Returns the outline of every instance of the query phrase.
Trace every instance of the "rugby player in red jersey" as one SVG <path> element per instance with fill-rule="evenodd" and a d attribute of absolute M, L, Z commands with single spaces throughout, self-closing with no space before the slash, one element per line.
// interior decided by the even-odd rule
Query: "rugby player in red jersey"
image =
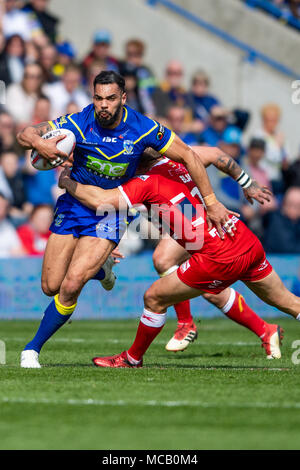
<path fill-rule="evenodd" d="M 165 159 L 151 169 L 146 175 L 134 178 L 118 188 L 109 190 L 79 184 L 69 178 L 67 169 L 62 175 L 60 185 L 64 187 L 84 204 L 94 209 L 107 207 L 108 204 L 116 208 L 124 209 L 140 203 L 156 208 L 162 223 L 169 224 L 174 237 L 192 256 L 173 273 L 155 282 L 146 292 L 144 297 L 145 307 L 133 345 L 126 351 L 115 356 L 94 358 L 95 365 L 102 367 L 141 367 L 144 353 L 161 330 L 165 322 L 167 308 L 175 303 L 208 293 L 220 296 L 234 282 L 241 280 L 262 300 L 299 320 L 300 316 L 300 299 L 288 291 L 266 258 L 265 253 L 259 240 L 237 217 L 233 216 L 223 229 L 226 234 L 235 228 L 235 236 L 220 238 L 215 229 L 208 228 L 205 211 L 199 194 L 185 167 Z M 269 341 L 266 347 L 269 358 L 280 358 L 280 342 L 282 331 L 278 325 L 269 325 L 261 321 L 263 346 L 266 341 L 263 335 L 268 335 Z M 193 213 L 190 221 L 181 210 L 185 205 L 192 206 Z M 238 300 L 241 312 L 248 307 L 240 296 Z M 230 290 L 224 308 L 232 302 Z"/>
<path fill-rule="evenodd" d="M 211 147 L 197 146 L 191 147 L 201 158 L 202 162 L 205 167 L 212 165 L 238 182 L 242 189 L 245 197 L 252 205 L 254 200 L 262 204 L 270 201 L 271 193 L 266 187 L 260 187 L 258 183 L 250 178 L 233 158 L 221 152 L 218 155 Z M 177 327 L 172 337 L 166 345 L 166 350 L 174 352 L 185 350 L 198 336 L 197 328 L 191 313 L 190 301 L 186 300 L 173 305 L 177 316 Z M 177 270 L 179 265 L 185 261 L 191 256 L 188 252 L 169 236 L 164 236 L 157 245 L 153 253 L 153 263 L 156 270 L 161 278 Z M 247 327 L 260 337 L 261 331 L 253 315 L 247 315 L 244 308 L 242 317 L 240 312 L 241 306 L 239 294 L 232 289 L 227 288 L 221 295 L 216 295 L 207 293 L 203 294 L 204 298 L 221 310 L 231 319 Z M 144 172 L 153 165 L 149 166 L 148 161 L 144 158 L 141 166 Z M 161 158 L 153 149 L 148 149 L 148 154 L 150 151 L 154 159 Z M 229 295 L 230 303 L 224 302 Z"/>

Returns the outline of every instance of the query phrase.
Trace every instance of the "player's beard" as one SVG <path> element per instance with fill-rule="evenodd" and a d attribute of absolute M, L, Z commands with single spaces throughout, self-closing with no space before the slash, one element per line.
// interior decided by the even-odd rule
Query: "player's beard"
<path fill-rule="evenodd" d="M 100 126 L 106 128 L 110 127 L 115 124 L 119 117 L 121 112 L 122 107 L 122 103 L 121 100 L 116 110 L 113 114 L 106 110 L 104 111 L 100 111 L 96 114 L 98 122 L 99 122 Z M 100 112 L 104 112 L 108 115 L 107 116 L 106 118 L 102 118 L 100 114 L 102 113 Z"/>

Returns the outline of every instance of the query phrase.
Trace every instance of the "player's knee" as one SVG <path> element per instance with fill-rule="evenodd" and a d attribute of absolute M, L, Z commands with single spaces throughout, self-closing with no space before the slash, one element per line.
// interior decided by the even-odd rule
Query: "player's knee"
<path fill-rule="evenodd" d="M 82 276 L 77 275 L 74 275 L 70 276 L 66 276 L 61 286 L 60 292 L 69 297 L 77 296 L 80 292 L 83 286 Z"/>
<path fill-rule="evenodd" d="M 165 311 L 165 305 L 163 301 L 152 286 L 145 292 L 144 297 L 144 302 L 145 308 L 157 313 L 159 313 Z"/>
<path fill-rule="evenodd" d="M 217 295 L 208 293 L 204 293 L 203 296 L 203 298 L 212 304 L 219 308 L 223 307 L 224 303 L 223 298 L 221 298 Z"/>
<path fill-rule="evenodd" d="M 154 266 L 158 274 L 161 274 L 168 270 L 172 265 L 173 264 L 177 264 L 170 260 L 167 254 L 162 252 L 161 250 L 157 251 L 155 250 L 152 256 Z"/>
<path fill-rule="evenodd" d="M 43 293 L 48 296 L 51 297 L 55 296 L 59 291 L 59 286 L 53 285 L 46 280 L 42 280 L 41 285 Z"/>

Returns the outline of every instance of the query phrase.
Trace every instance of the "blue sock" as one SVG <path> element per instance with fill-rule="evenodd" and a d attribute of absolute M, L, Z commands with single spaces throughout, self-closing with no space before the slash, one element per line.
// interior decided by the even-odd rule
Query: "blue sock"
<path fill-rule="evenodd" d="M 58 300 L 58 294 L 52 301 L 46 309 L 38 330 L 34 338 L 25 346 L 24 350 L 34 350 L 39 353 L 42 347 L 47 340 L 70 318 L 76 306 L 76 304 L 70 307 L 63 306 Z"/>
<path fill-rule="evenodd" d="M 91 278 L 94 279 L 96 279 L 100 281 L 104 279 L 105 275 L 105 273 L 103 269 L 104 268 L 100 268 L 100 270 L 94 275 L 95 276 Z"/>

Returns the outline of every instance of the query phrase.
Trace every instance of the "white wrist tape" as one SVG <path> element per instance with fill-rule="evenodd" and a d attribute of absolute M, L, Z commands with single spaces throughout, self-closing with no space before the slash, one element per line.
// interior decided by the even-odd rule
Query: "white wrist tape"
<path fill-rule="evenodd" d="M 244 189 L 248 188 L 252 183 L 252 180 L 249 175 L 242 170 L 242 172 L 238 178 L 236 180 L 237 183 Z"/>

